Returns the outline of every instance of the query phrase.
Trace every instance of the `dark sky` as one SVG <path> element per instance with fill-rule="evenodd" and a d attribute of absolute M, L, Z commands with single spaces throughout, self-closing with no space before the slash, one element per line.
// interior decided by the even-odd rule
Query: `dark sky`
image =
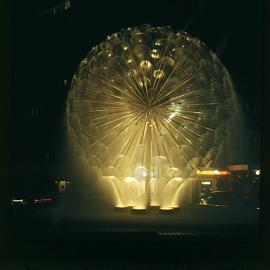
<path fill-rule="evenodd" d="M 144 24 L 159 25 L 169 25 L 175 30 L 185 30 L 192 35 L 197 36 L 206 43 L 208 47 L 219 53 L 221 60 L 230 72 L 241 98 L 250 102 L 260 102 L 260 95 L 262 88 L 262 60 L 263 46 L 262 36 L 263 30 L 262 1 L 231 1 L 225 0 L 213 1 L 209 0 L 165 1 L 106 1 L 71 1 L 71 8 L 65 11 L 57 9 L 55 15 L 49 12 L 43 12 L 61 4 L 61 1 L 44 1 L 16 0 L 14 6 L 14 30 L 13 65 L 14 75 L 12 97 L 12 152 L 14 173 L 13 177 L 15 189 L 26 188 L 45 185 L 51 179 L 61 173 L 47 169 L 64 163 L 63 155 L 58 155 L 63 141 L 63 127 L 62 120 L 64 115 L 65 101 L 70 82 L 79 63 L 93 46 L 101 42 L 107 35 L 118 31 L 122 28 Z M 63 80 L 67 80 L 68 85 L 64 86 Z"/>

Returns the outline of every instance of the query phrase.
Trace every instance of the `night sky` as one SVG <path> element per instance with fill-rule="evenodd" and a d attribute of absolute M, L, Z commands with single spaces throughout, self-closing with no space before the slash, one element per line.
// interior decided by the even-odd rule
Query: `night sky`
<path fill-rule="evenodd" d="M 241 99 L 260 106 L 262 89 L 263 51 L 263 42 L 262 38 L 263 28 L 262 5 L 261 1 L 201 1 L 197 0 L 181 1 L 112 1 L 108 2 L 100 1 L 71 1 L 71 7 L 67 10 L 56 9 L 55 15 L 49 11 L 55 6 L 59 7 L 60 1 L 42 1 L 16 0 L 14 6 L 13 64 L 12 115 L 12 167 L 13 189 L 14 193 L 27 193 L 51 189 L 50 183 L 57 177 L 65 177 L 67 173 L 62 169 L 56 169 L 65 166 L 67 160 L 65 153 L 61 153 L 64 137 L 64 130 L 63 119 L 67 94 L 72 77 L 79 63 L 93 46 L 97 45 L 108 35 L 130 26 L 136 26 L 142 24 L 150 24 L 156 26 L 169 25 L 175 30 L 184 30 L 205 42 L 207 46 L 218 53 L 223 63 L 229 71 Z M 63 84 L 67 79 L 67 85 Z"/>

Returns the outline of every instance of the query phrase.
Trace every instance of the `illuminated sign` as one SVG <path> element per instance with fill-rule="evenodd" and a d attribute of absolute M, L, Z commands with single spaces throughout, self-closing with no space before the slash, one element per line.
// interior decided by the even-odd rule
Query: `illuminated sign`
<path fill-rule="evenodd" d="M 233 171 L 239 171 L 248 170 L 248 165 L 246 164 L 241 164 L 239 165 L 231 165 L 227 166 L 228 170 Z"/>
<path fill-rule="evenodd" d="M 198 170 L 197 173 L 199 175 L 220 175 L 222 176 L 227 175 L 230 173 L 227 171 L 211 170 Z"/>
<path fill-rule="evenodd" d="M 221 175 L 228 175 L 230 173 L 227 171 L 218 171 L 218 173 L 216 174 Z"/>
<path fill-rule="evenodd" d="M 201 184 L 204 185 L 211 185 L 212 184 L 211 181 L 202 181 Z"/>

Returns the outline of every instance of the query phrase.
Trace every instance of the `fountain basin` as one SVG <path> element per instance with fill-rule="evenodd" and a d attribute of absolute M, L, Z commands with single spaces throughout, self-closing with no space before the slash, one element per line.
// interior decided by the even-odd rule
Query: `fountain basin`
<path fill-rule="evenodd" d="M 159 211 L 160 214 L 175 214 L 175 212 L 174 208 L 168 207 L 164 208 L 160 208 Z"/>
<path fill-rule="evenodd" d="M 147 214 L 149 212 L 148 209 L 147 209 L 144 207 L 134 207 L 133 209 L 132 207 L 131 213 L 134 214 Z"/>

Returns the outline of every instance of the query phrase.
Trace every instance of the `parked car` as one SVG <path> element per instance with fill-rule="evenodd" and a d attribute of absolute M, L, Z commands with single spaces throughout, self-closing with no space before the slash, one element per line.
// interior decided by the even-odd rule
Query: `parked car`
<path fill-rule="evenodd" d="M 34 204 L 41 204 L 43 205 L 52 204 L 53 200 L 51 197 L 45 196 L 43 197 L 42 197 L 34 199 Z"/>
<path fill-rule="evenodd" d="M 37 196 L 33 201 L 33 202 L 36 206 L 37 204 L 40 205 L 49 205 L 57 203 L 59 199 L 59 194 L 55 192 L 53 192 L 43 195 Z"/>
<path fill-rule="evenodd" d="M 218 205 L 226 206 L 230 206 L 235 204 L 235 200 L 232 193 L 227 191 L 213 191 L 205 200 L 205 204 Z"/>
<path fill-rule="evenodd" d="M 11 199 L 11 203 L 13 206 L 17 206 L 26 205 L 27 203 L 27 199 L 25 198 L 19 197 L 15 197 L 17 198 L 13 198 Z"/>

